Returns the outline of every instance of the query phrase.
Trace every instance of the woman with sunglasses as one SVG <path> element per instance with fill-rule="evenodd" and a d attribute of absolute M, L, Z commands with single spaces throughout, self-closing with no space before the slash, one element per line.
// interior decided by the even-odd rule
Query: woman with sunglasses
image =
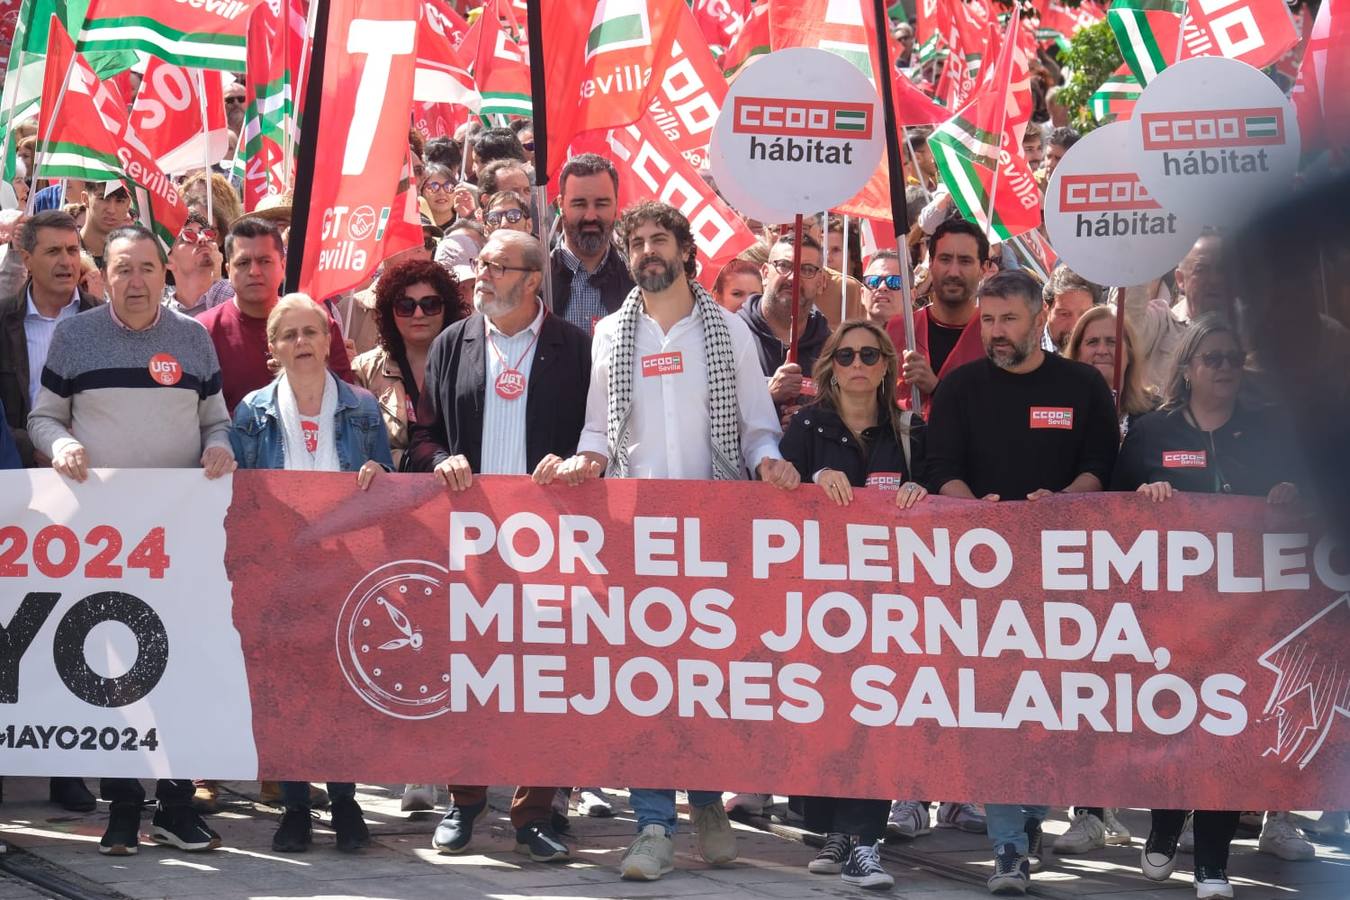
<path fill-rule="evenodd" d="M 384 420 L 395 465 L 400 465 L 409 443 L 409 431 L 424 382 L 427 356 L 433 341 L 447 326 L 465 317 L 469 311 L 461 301 L 456 278 L 437 263 L 421 260 L 410 260 L 391 267 L 380 277 L 375 289 L 375 313 L 380 345 L 354 359 L 352 367 L 357 382 L 376 396 Z"/>
<path fill-rule="evenodd" d="M 1297 500 L 1290 450 L 1281 436 L 1288 433 L 1269 415 L 1246 408 L 1239 400 L 1245 357 L 1233 328 L 1222 318 L 1208 314 L 1193 321 L 1180 346 L 1161 410 L 1138 420 L 1124 441 L 1112 480 L 1113 490 L 1135 490 L 1156 503 L 1165 503 L 1177 491 L 1262 496 L 1272 505 Z M 1195 868 L 1194 879 L 1197 899 L 1233 897 L 1226 873 L 1230 845 L 1239 822 L 1239 811 L 1195 811 L 1193 815 Z M 1141 868 L 1148 879 L 1166 882 L 1175 866 L 1179 843 L 1188 810 L 1153 810 L 1150 834 L 1141 853 Z"/>
<path fill-rule="evenodd" d="M 509 190 L 502 190 L 492 195 L 488 208 L 484 215 L 484 222 L 489 236 L 500 228 L 533 234 L 533 224 L 528 201 L 517 192 Z"/>
<path fill-rule="evenodd" d="M 458 185 L 455 173 L 447 167 L 439 164 L 429 164 L 424 167 L 420 188 L 421 196 L 426 203 L 426 210 L 437 227 L 445 228 L 459 216 L 471 213 L 474 201 L 471 195 L 463 187 Z"/>

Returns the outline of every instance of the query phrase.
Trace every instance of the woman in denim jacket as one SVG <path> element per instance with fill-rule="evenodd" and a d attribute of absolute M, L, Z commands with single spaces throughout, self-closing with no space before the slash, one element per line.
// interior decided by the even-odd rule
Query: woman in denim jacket
<path fill-rule="evenodd" d="M 367 391 L 344 384 L 328 371 L 329 327 L 326 312 L 305 294 L 288 294 L 272 310 L 267 321 L 268 350 L 282 367 L 276 381 L 247 395 L 235 409 L 230 439 L 240 468 L 302 471 L 357 472 L 357 484 L 365 491 L 379 472 L 393 470 L 387 433 L 375 398 Z M 281 795 L 286 809 L 272 843 L 275 852 L 302 852 L 312 843 L 309 785 L 299 782 L 283 782 Z M 351 783 L 328 783 L 337 849 L 349 852 L 369 845 L 370 837 Z"/>

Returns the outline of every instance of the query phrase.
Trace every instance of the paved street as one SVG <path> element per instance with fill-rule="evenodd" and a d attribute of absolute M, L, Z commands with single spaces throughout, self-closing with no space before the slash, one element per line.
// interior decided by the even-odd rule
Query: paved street
<path fill-rule="evenodd" d="M 654 884 L 620 882 L 614 868 L 634 829 L 626 806 L 615 819 L 573 819 L 574 860 L 566 865 L 532 864 L 513 852 L 513 836 L 504 814 L 510 796 L 493 791 L 493 815 L 480 826 L 474 842 L 481 853 L 459 857 L 438 856 L 430 847 L 430 834 L 440 814 L 422 813 L 415 820 L 398 811 L 401 789 L 362 785 L 358 797 L 371 824 L 376 846 L 358 855 L 338 855 L 330 831 L 321 825 L 310 853 L 290 857 L 270 850 L 277 810 L 255 803 L 257 784 L 229 783 L 220 814 L 211 819 L 226 845 L 213 853 L 192 855 L 143 843 L 139 856 L 115 860 L 99 856 L 96 846 L 106 820 L 106 807 L 87 815 L 67 814 L 45 802 L 46 783 L 36 779 L 6 779 L 0 831 L 12 847 L 0 873 L 0 900 L 31 900 L 48 897 L 95 898 L 376 898 L 392 900 L 407 898 L 650 898 L 654 897 L 751 898 L 864 897 L 871 893 L 846 886 L 835 876 L 813 876 L 804 867 L 814 853 L 797 830 L 760 821 L 760 828 L 737 824 L 741 860 L 731 868 L 713 869 L 698 861 L 691 837 L 683 833 L 677 843 L 676 871 Z M 1046 871 L 1033 877 L 1034 894 L 1052 900 L 1187 900 L 1192 897 L 1187 856 L 1170 882 L 1157 886 L 1138 873 L 1138 853 L 1148 817 L 1145 811 L 1123 810 L 1120 817 L 1136 836 L 1133 848 L 1111 848 L 1083 857 L 1048 858 Z M 937 829 L 916 841 L 886 846 L 885 863 L 898 882 L 890 897 L 919 900 L 964 900 L 988 896 L 983 886 L 990 860 L 983 837 Z M 1320 845 L 1316 861 L 1289 863 L 1256 852 L 1254 838 L 1236 842 L 1230 870 L 1240 900 L 1345 900 L 1350 897 L 1350 842 Z M 1068 826 L 1062 809 L 1046 826 L 1057 834 Z"/>

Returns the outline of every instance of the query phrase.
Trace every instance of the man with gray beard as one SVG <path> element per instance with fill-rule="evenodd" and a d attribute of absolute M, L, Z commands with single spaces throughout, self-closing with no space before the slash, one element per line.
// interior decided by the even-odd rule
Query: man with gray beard
<path fill-rule="evenodd" d="M 1040 344 L 1047 313 L 1038 283 L 1022 271 L 1004 271 L 984 281 L 977 291 L 980 331 L 986 358 L 959 367 L 941 380 L 934 395 L 928 429 L 928 486 L 934 493 L 966 499 L 1035 501 L 1052 494 L 1101 491 L 1108 482 L 1118 449 L 1118 426 L 1110 390 L 1095 368 L 1043 351 Z M 988 887 L 994 894 L 1026 894 L 1031 871 L 1039 870 L 1045 805 L 986 804 L 987 830 L 997 856 Z"/>

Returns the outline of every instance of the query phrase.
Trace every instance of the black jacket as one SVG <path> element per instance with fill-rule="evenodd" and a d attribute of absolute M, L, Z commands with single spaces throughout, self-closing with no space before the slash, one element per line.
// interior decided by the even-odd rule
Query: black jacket
<path fill-rule="evenodd" d="M 34 467 L 33 446 L 26 430 L 27 418 L 31 410 L 29 368 L 27 341 L 24 322 L 27 310 L 27 294 L 31 284 L 29 278 L 17 294 L 0 300 L 0 402 L 4 406 L 6 422 L 13 435 L 25 467 Z M 80 291 L 78 309 L 82 312 L 98 305 L 93 297 Z"/>
<path fill-rule="evenodd" d="M 599 290 L 602 303 L 608 314 L 617 311 L 634 287 L 635 283 L 619 251 L 611 246 L 596 272 L 590 278 L 590 283 Z M 554 313 L 560 317 L 565 317 L 571 298 L 573 272 L 563 259 L 561 247 L 555 247 L 551 254 Z"/>
<path fill-rule="evenodd" d="M 786 362 L 787 348 L 776 335 L 761 313 L 762 295 L 756 294 L 748 298 L 737 313 L 749 326 L 757 341 L 757 348 L 760 362 L 765 375 L 770 377 Z M 810 377 L 820 351 L 831 333 L 828 321 L 820 311 L 813 308 L 808 316 L 798 344 L 798 362 L 804 376 Z"/>
<path fill-rule="evenodd" d="M 902 448 L 888 422 L 881 422 L 863 432 L 866 448 L 860 446 L 835 411 L 812 403 L 794 414 L 780 443 L 780 453 L 795 466 L 804 481 L 809 481 L 820 469 L 827 468 L 843 472 L 854 487 L 865 487 L 871 475 L 898 475 L 902 481 L 922 481 L 924 476 L 925 428 L 922 418 L 914 416 L 910 426 L 910 461 L 906 461 Z"/>
<path fill-rule="evenodd" d="M 1296 460 L 1289 428 L 1278 422 L 1274 414 L 1254 411 L 1239 405 L 1228 422 L 1210 434 L 1193 426 L 1183 409 L 1160 410 L 1135 420 L 1122 445 L 1111 483 L 1111 490 L 1135 490 L 1142 484 L 1166 480 L 1178 491 L 1263 496 L 1278 482 L 1300 482 L 1300 467 Z"/>
<path fill-rule="evenodd" d="M 407 471 L 432 471 L 437 464 L 453 455 L 464 454 L 474 472 L 480 472 L 486 381 L 486 317 L 479 313 L 452 324 L 436 338 L 429 352 L 425 380 L 403 465 Z M 590 376 L 590 338 L 579 329 L 555 315 L 545 315 L 533 358 L 526 399 L 526 461 L 529 474 L 549 452 L 565 458 L 574 454 L 583 427 Z"/>

